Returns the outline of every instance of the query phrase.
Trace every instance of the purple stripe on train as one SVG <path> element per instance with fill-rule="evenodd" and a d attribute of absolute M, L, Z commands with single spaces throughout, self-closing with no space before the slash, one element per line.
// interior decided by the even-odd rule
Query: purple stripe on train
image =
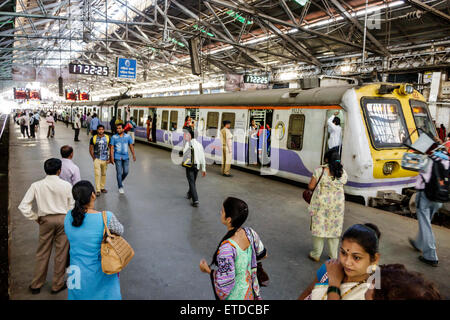
<path fill-rule="evenodd" d="M 274 157 L 271 162 L 271 167 L 278 168 L 278 170 L 302 176 L 311 177 L 313 173 L 306 168 L 301 158 L 296 152 L 290 150 L 271 148 L 272 155 L 279 153 L 279 157 Z M 375 182 L 365 183 L 350 181 L 348 181 L 346 185 L 350 187 L 362 188 L 385 187 L 402 185 L 415 183 L 417 178 L 412 178 L 407 180 L 384 182 Z M 202 144 L 205 149 L 205 153 L 214 156 L 217 149 L 220 154 L 221 143 L 219 139 L 208 137 L 202 137 Z M 183 137 L 183 133 L 171 132 L 172 140 L 173 144 L 169 142 L 169 131 L 161 130 L 157 130 L 157 141 L 162 142 L 166 141 L 166 143 L 176 145 L 182 141 Z M 244 162 L 248 150 L 248 146 L 249 145 L 235 142 L 233 157 L 235 161 Z M 146 138 L 146 129 L 142 127 L 135 128 L 135 135 L 142 138 Z M 245 152 L 237 152 L 244 148 Z M 215 145 L 210 146 L 211 142 Z"/>

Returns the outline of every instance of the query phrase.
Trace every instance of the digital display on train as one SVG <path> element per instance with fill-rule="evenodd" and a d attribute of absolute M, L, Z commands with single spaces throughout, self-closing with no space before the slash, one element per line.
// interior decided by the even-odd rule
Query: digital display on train
<path fill-rule="evenodd" d="M 106 66 L 98 66 L 82 64 L 69 64 L 69 73 L 74 74 L 91 75 L 104 76 L 108 76 L 109 74 L 109 68 Z"/>

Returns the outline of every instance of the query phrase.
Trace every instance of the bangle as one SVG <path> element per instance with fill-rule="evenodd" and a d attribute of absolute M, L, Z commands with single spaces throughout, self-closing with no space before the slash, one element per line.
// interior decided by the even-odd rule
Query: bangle
<path fill-rule="evenodd" d="M 339 295 L 340 297 L 341 295 L 341 293 L 340 288 L 333 286 L 329 286 L 327 291 L 327 295 L 332 292 L 333 292 Z"/>

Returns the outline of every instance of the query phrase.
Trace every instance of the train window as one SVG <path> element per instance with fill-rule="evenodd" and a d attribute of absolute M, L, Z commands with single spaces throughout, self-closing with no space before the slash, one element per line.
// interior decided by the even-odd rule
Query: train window
<path fill-rule="evenodd" d="M 162 113 L 161 126 L 161 130 L 168 130 L 168 123 L 169 111 L 163 111 Z"/>
<path fill-rule="evenodd" d="M 291 114 L 289 120 L 287 147 L 288 149 L 297 150 L 302 150 L 303 142 L 304 129 L 305 119 L 305 115 L 297 114 Z"/>
<path fill-rule="evenodd" d="M 137 126 L 142 127 L 144 124 L 144 110 L 139 110 L 137 122 Z"/>
<path fill-rule="evenodd" d="M 118 109 L 118 118 L 116 118 L 122 120 L 122 109 Z"/>
<path fill-rule="evenodd" d="M 207 117 L 207 130 L 210 129 L 218 129 L 219 116 L 219 112 L 208 112 Z"/>
<path fill-rule="evenodd" d="M 398 100 L 390 99 L 373 99 L 363 98 L 361 102 L 363 107 L 366 120 L 374 148 L 382 148 L 403 147 L 403 143 L 407 136 L 406 126 L 400 102 Z"/>
<path fill-rule="evenodd" d="M 426 103 L 421 101 L 415 100 L 410 100 L 410 105 L 413 115 L 416 127 L 416 128 L 420 128 L 427 133 L 432 136 L 437 136 L 436 128 L 433 123 L 429 114 L 428 108 Z M 419 132 L 420 135 L 420 131 Z"/>
<path fill-rule="evenodd" d="M 177 130 L 178 112 L 179 111 L 171 111 L 170 116 L 170 131 L 175 131 Z"/>
<path fill-rule="evenodd" d="M 222 113 L 222 119 L 221 126 L 223 126 L 223 121 L 227 120 L 231 122 L 231 129 L 234 129 L 235 123 L 235 113 L 224 113 L 226 112 Z"/>

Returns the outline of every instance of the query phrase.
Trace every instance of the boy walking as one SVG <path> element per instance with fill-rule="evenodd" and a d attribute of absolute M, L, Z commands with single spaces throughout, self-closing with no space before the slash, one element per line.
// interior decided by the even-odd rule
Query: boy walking
<path fill-rule="evenodd" d="M 129 168 L 129 162 L 128 147 L 131 151 L 133 156 L 133 161 L 136 161 L 135 152 L 133 143 L 132 139 L 128 134 L 124 133 L 123 125 L 118 123 L 116 128 L 117 132 L 111 139 L 110 148 L 110 155 L 111 163 L 116 166 L 116 170 L 119 193 L 124 194 L 123 181 L 128 174 Z"/>
<path fill-rule="evenodd" d="M 97 135 L 94 135 L 90 140 L 89 152 L 94 162 L 95 183 L 96 191 L 96 195 L 98 196 L 102 193 L 107 193 L 107 190 L 105 189 L 107 168 L 109 161 L 109 155 L 108 151 L 109 143 L 109 136 L 104 133 L 104 125 L 98 125 L 97 130 Z"/>

